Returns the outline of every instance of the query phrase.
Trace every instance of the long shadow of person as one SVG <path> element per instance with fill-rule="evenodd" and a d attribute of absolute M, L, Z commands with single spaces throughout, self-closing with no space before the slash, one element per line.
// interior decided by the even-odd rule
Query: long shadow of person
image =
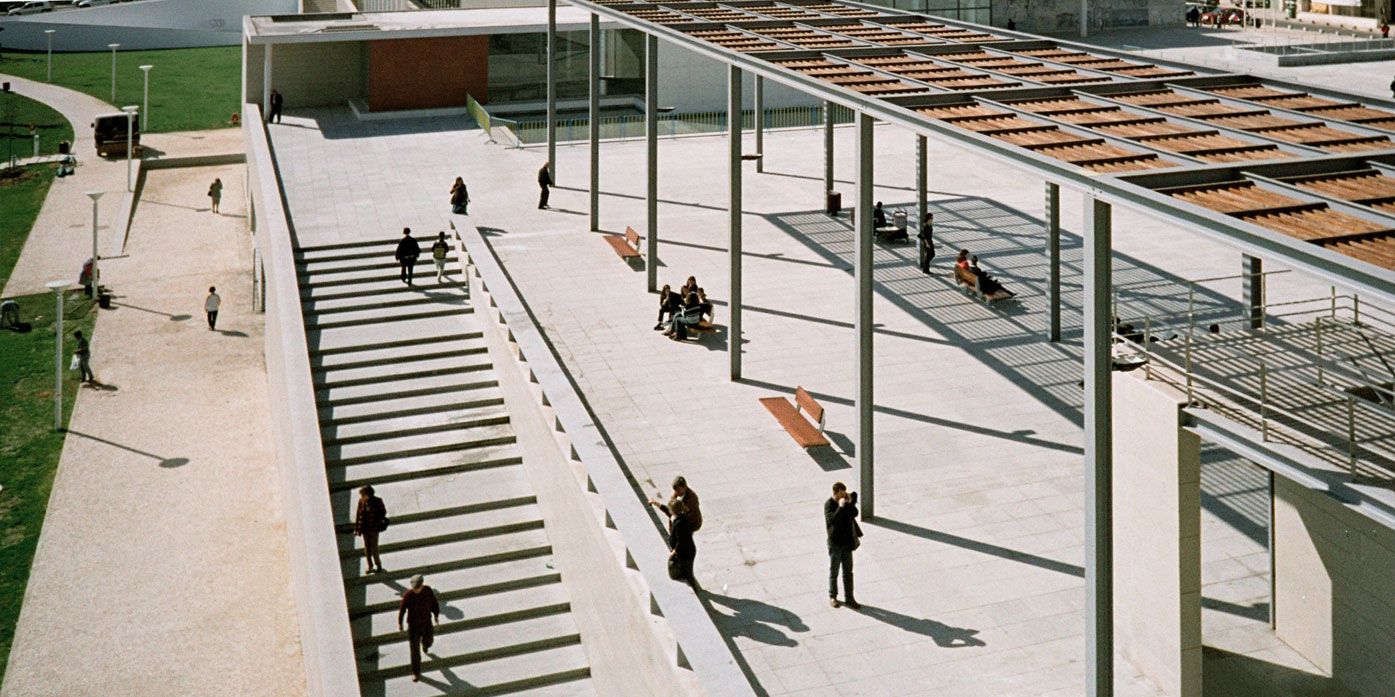
<path fill-rule="evenodd" d="M 986 646 L 986 642 L 975 636 L 979 630 L 967 628 L 953 627 L 934 620 L 912 617 L 882 608 L 864 604 L 859 612 L 879 621 L 898 627 L 906 631 L 931 638 L 938 646 L 948 648 L 957 648 Z"/>
<path fill-rule="evenodd" d="M 731 610 L 731 614 L 713 613 L 728 636 L 742 635 L 762 643 L 778 646 L 795 646 L 799 643 L 775 626 L 783 627 L 794 633 L 806 632 L 810 629 L 799 616 L 788 610 L 759 601 L 707 592 L 702 597 L 716 605 L 720 605 Z"/>

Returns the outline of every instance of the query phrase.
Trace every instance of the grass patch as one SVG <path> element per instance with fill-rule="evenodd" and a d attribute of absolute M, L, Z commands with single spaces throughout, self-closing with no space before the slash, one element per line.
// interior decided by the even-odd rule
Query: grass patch
<path fill-rule="evenodd" d="M 7 283 L 34 221 L 38 214 L 56 174 L 56 165 L 49 164 L 24 167 L 0 173 L 0 290 Z"/>
<path fill-rule="evenodd" d="M 11 153 L 21 158 L 33 155 L 33 141 L 29 126 L 34 125 L 40 138 L 40 154 L 53 154 L 58 152 L 59 141 L 73 142 L 73 127 L 62 114 L 41 102 L 12 93 L 0 96 L 0 157 L 8 161 Z"/>
<path fill-rule="evenodd" d="M 116 55 L 116 98 L 113 111 L 124 105 L 143 105 L 143 76 L 139 65 L 155 65 L 150 74 L 150 106 L 147 132 L 167 132 L 224 128 L 231 114 L 239 110 L 241 87 L 241 49 L 237 46 L 138 51 L 118 51 Z M 106 102 L 111 102 L 112 57 L 110 52 L 53 53 L 53 83 L 86 93 Z M 46 77 L 46 55 L 42 53 L 5 53 L 0 62 L 0 72 L 15 75 L 42 82 Z M 76 124 L 80 128 L 88 128 L 89 124 Z"/>
<path fill-rule="evenodd" d="M 0 414 L 0 484 L 4 487 L 0 494 L 0 680 L 6 664 L 65 435 L 53 430 L 55 300 L 50 293 L 13 298 L 20 304 L 22 320 L 32 325 L 28 333 L 0 330 Z M 76 373 L 65 369 L 76 344 L 71 334 L 79 328 L 90 337 L 95 317 L 91 301 L 79 292 L 71 293 L 66 304 L 64 327 L 64 360 L 63 423 L 66 428 L 78 389 Z"/>

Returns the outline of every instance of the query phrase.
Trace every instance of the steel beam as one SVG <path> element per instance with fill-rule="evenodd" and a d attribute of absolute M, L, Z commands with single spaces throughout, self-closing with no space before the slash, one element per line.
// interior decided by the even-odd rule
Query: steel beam
<path fill-rule="evenodd" d="M 600 108 L 601 40 L 600 17 L 592 12 L 590 16 L 589 38 L 588 117 L 588 133 L 590 160 L 589 195 L 590 209 L 589 219 L 591 231 L 599 230 L 600 130 Z M 549 100 L 549 106 L 553 106 L 555 102 Z"/>
<path fill-rule="evenodd" d="M 264 47 L 262 104 L 262 117 L 265 122 L 270 116 L 270 104 L 273 76 L 273 44 L 266 44 Z"/>
<path fill-rule="evenodd" d="M 764 172 L 764 148 L 764 77 L 756 74 L 754 84 L 753 124 L 755 133 L 755 154 L 758 156 L 756 160 L 756 173 Z"/>
<path fill-rule="evenodd" d="M 861 495 L 860 510 L 864 520 L 874 517 L 874 486 L 873 379 L 874 375 L 873 314 L 873 241 L 874 161 L 873 134 L 874 120 L 871 116 L 859 113 L 857 117 L 857 195 L 855 227 L 855 273 L 857 310 L 855 332 L 857 336 L 856 364 L 858 379 L 856 406 L 858 421 L 856 455 L 859 463 Z"/>
<path fill-rule="evenodd" d="M 646 35 L 645 49 L 646 169 L 646 274 L 648 292 L 657 291 L 658 247 L 659 234 L 658 225 L 658 159 L 657 144 L 658 124 L 657 120 L 658 106 L 657 96 L 658 92 L 658 38 L 652 35 Z"/>
<path fill-rule="evenodd" d="M 557 27 L 556 20 L 557 0 L 548 0 L 547 12 L 546 49 L 546 120 L 547 152 L 549 171 L 554 184 L 557 180 L 556 145 L 556 88 L 557 84 L 556 65 L 556 43 Z"/>
<path fill-rule="evenodd" d="M 1257 330 L 1263 328 L 1266 299 L 1265 286 L 1266 278 L 1263 274 L 1263 263 L 1261 258 L 1247 255 L 1242 255 L 1243 293 L 1243 299 L 1247 309 L 1247 326 L 1251 329 Z"/>
<path fill-rule="evenodd" d="M 1088 191 L 1084 200 L 1084 399 L 1085 450 L 1086 614 L 1086 697 L 1111 697 L 1113 693 L 1112 501 L 1112 423 L 1111 342 L 1112 320 L 1110 304 L 1111 288 L 1111 206 Z"/>
<path fill-rule="evenodd" d="M 739 380 L 741 375 L 742 335 L 741 331 L 742 309 L 742 158 L 742 70 L 735 66 L 728 66 L 728 119 L 729 163 L 729 312 L 728 351 L 730 358 L 731 380 Z"/>
<path fill-rule="evenodd" d="M 1048 341 L 1057 342 L 1061 340 L 1061 292 L 1060 209 L 1059 185 L 1051 182 L 1045 182 L 1045 220 L 1047 271 L 1047 294 L 1048 298 L 1047 337 Z"/>
<path fill-rule="evenodd" d="M 824 192 L 826 198 L 828 193 L 834 190 L 834 137 L 833 102 L 825 101 L 823 106 L 824 112 Z"/>
<path fill-rule="evenodd" d="M 917 231 L 923 224 L 928 213 L 928 201 L 927 190 L 928 186 L 927 157 L 927 138 L 922 135 L 916 135 L 916 187 L 917 217 L 914 223 Z"/>

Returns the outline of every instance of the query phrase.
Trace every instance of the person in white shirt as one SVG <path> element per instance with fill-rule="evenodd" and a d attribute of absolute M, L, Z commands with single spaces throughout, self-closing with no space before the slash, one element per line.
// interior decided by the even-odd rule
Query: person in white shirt
<path fill-rule="evenodd" d="M 207 316 L 208 325 L 210 330 L 215 330 L 217 318 L 221 301 L 220 297 L 216 292 L 216 287 L 210 287 L 208 295 L 205 300 L 205 309 Z"/>

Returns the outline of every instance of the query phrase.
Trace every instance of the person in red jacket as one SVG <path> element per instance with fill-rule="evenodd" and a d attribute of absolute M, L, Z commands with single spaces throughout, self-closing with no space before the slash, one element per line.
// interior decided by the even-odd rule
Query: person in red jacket
<path fill-rule="evenodd" d="M 421 676 L 421 652 L 429 651 L 434 639 L 433 623 L 439 624 L 440 607 L 433 590 L 425 585 L 422 575 L 418 574 L 412 577 L 410 581 L 411 588 L 403 593 L 399 607 L 398 620 L 399 631 L 403 630 L 403 619 L 406 615 L 411 666 L 414 682 L 419 681 Z"/>

